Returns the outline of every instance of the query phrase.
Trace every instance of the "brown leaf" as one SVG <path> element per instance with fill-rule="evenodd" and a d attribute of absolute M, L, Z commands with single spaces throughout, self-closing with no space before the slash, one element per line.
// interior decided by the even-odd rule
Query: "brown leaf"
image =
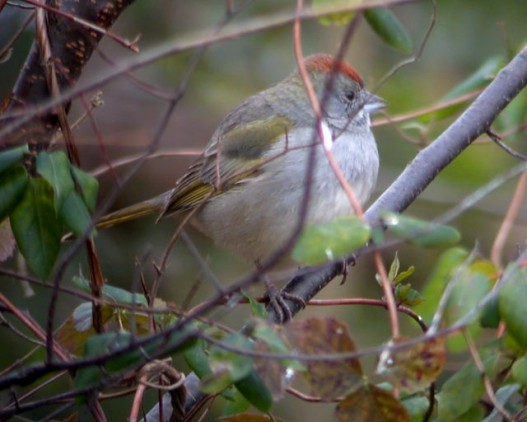
<path fill-rule="evenodd" d="M 335 411 L 335 415 L 338 422 L 410 422 L 411 419 L 406 410 L 402 405 L 392 394 L 387 391 L 370 384 L 365 384 L 360 388 L 356 389 L 338 404 Z"/>
<path fill-rule="evenodd" d="M 85 343 L 88 338 L 96 334 L 95 330 L 92 323 L 92 306 L 91 302 L 84 302 L 79 305 L 57 331 L 56 336 L 59 343 L 72 354 L 79 355 L 83 353 Z M 146 334 L 148 330 L 149 317 L 145 314 L 138 312 L 133 313 L 110 305 L 103 305 L 101 309 L 102 313 L 102 322 L 109 331 L 116 329 L 123 329 L 130 330 L 130 324 L 133 323 L 137 334 Z"/>
<path fill-rule="evenodd" d="M 377 368 L 377 373 L 387 375 L 396 386 L 407 392 L 412 393 L 423 389 L 429 386 L 438 376 L 442 371 L 447 358 L 445 346 L 445 342 L 443 338 L 433 338 L 397 351 L 392 351 L 386 350 L 381 354 Z M 393 343 L 401 343 L 408 339 L 400 338 Z"/>
<path fill-rule="evenodd" d="M 354 343 L 348 331 L 347 326 L 333 318 L 322 319 L 312 318 L 301 321 L 296 321 L 289 324 L 286 329 L 289 340 L 297 352 L 316 356 L 334 353 L 347 353 L 356 351 Z M 306 378 L 311 387 L 312 394 L 328 400 L 338 398 L 349 392 L 362 381 L 362 369 L 358 359 L 332 358 L 318 361 L 308 361 L 304 362 L 307 367 Z"/>
<path fill-rule="evenodd" d="M 85 344 L 88 338 L 96 334 L 92 324 L 92 306 L 91 302 L 86 302 L 79 305 L 57 331 L 56 336 L 58 342 L 67 350 L 71 353 L 79 356 L 83 354 Z M 107 306 L 102 306 L 103 323 L 106 323 L 113 315 L 113 310 Z"/>
<path fill-rule="evenodd" d="M 256 370 L 262 379 L 262 380 L 271 392 L 274 401 L 283 398 L 287 384 L 287 369 L 276 359 L 271 359 L 257 358 L 255 361 Z M 270 353 L 273 351 L 262 341 L 257 341 L 255 348 L 256 352 Z"/>

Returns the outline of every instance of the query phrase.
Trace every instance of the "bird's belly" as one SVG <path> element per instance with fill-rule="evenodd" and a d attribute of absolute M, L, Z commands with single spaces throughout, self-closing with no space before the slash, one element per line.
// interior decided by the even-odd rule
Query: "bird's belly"
<path fill-rule="evenodd" d="M 218 197 L 210 200 L 197 215 L 194 219 L 195 226 L 218 245 L 227 249 L 244 260 L 252 263 L 263 261 L 288 243 L 293 235 L 299 222 L 302 204 L 301 196 L 287 195 L 285 200 L 278 190 L 272 198 L 267 198 L 255 192 L 242 190 L 228 192 Z M 327 222 L 341 216 L 352 214 L 353 210 L 344 191 L 340 190 L 333 195 L 314 193 L 310 199 L 305 224 L 314 224 Z"/>

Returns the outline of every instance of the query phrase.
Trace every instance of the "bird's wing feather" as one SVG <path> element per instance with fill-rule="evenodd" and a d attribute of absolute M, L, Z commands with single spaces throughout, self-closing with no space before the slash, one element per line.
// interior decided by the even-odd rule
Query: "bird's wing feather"
<path fill-rule="evenodd" d="M 203 154 L 198 160 L 176 184 L 170 195 L 162 216 L 193 209 L 212 197 L 235 187 L 247 181 L 259 173 L 260 166 L 273 144 L 288 133 L 293 128 L 291 123 L 286 117 L 275 117 L 266 119 L 250 121 L 240 126 L 235 126 L 222 133 L 216 133 Z"/>

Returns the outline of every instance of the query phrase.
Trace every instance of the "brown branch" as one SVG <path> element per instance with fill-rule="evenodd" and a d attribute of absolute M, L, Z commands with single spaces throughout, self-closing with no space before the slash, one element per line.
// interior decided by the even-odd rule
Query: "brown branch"
<path fill-rule="evenodd" d="M 490 380 L 486 373 L 484 364 L 479 353 L 478 349 L 473 340 L 468 332 L 468 330 L 464 329 L 462 331 L 475 365 L 479 373 L 483 380 L 485 390 L 490 401 L 493 405 L 496 410 L 500 413 L 504 421 L 509 421 L 513 420 L 511 416 L 508 411 L 504 408 L 497 398 Z"/>
<path fill-rule="evenodd" d="M 14 315 L 42 341 L 46 341 L 46 334 L 40 326 L 28 315 L 22 312 L 6 297 L 0 293 L 0 306 L 6 309 Z M 57 355 L 62 361 L 68 361 L 69 359 L 68 353 L 57 343 L 53 342 L 52 346 L 54 351 Z"/>
<path fill-rule="evenodd" d="M 102 0 L 86 1 L 64 0 L 58 3 L 57 13 L 46 12 L 46 19 L 50 49 L 49 55 L 56 70 L 56 76 L 60 92 L 73 87 L 77 82 L 84 67 L 104 34 L 102 30 L 106 30 L 113 25 L 124 9 L 135 0 Z M 35 105 L 48 101 L 51 97 L 46 74 L 47 63 L 42 61 L 42 45 L 35 40 L 10 97 L 6 112 L 25 111 Z M 39 148 L 46 148 L 58 127 L 58 115 L 56 110 L 50 108 L 45 112 L 31 117 L 15 131 L 0 137 L 0 149 L 10 145 L 29 142 Z M 83 23 L 89 22 L 101 29 L 97 30 Z M 69 102 L 64 102 L 64 108 L 69 111 Z M 78 18 L 73 20 L 71 16 Z"/>
<path fill-rule="evenodd" d="M 491 249 L 491 260 L 497 269 L 501 271 L 503 268 L 501 256 L 507 239 L 513 226 L 515 220 L 523 203 L 523 201 L 527 187 L 527 172 L 524 172 L 518 181 L 515 192 L 509 205 L 508 209 L 497 234 Z"/>

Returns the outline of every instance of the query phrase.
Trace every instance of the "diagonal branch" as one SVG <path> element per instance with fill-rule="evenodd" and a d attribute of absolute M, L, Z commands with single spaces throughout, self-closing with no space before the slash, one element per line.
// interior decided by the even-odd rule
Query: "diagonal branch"
<path fill-rule="evenodd" d="M 370 223 L 375 222 L 379 210 L 404 211 L 432 181 L 442 169 L 449 164 L 481 134 L 487 132 L 493 122 L 500 113 L 527 84 L 527 46 L 506 66 L 500 71 L 492 83 L 486 88 L 457 120 L 431 144 L 420 152 L 395 181 L 375 202 L 367 211 L 367 217 Z"/>
<path fill-rule="evenodd" d="M 182 37 L 178 35 L 177 39 L 171 39 L 137 55 L 120 62 L 106 72 L 99 74 L 96 79 L 81 86 L 72 87 L 73 83 L 69 85 L 70 89 L 62 91 L 62 99 L 49 99 L 45 101 L 41 101 L 25 112 L 23 116 L 2 120 L 0 127 L 0 149 L 4 140 L 10 140 L 20 128 L 27 128 L 28 122 L 35 121 L 37 115 L 47 113 L 54 107 L 58 106 L 62 103 L 78 97 L 84 93 L 98 88 L 104 85 L 126 73 L 145 66 L 169 56 L 191 50 L 208 45 L 238 38 L 241 36 L 270 30 L 291 24 L 296 17 L 289 11 L 278 14 L 261 18 L 250 19 L 236 26 L 230 27 L 218 34 L 216 29 L 191 34 L 187 37 Z M 397 5 L 415 2 L 419 0 L 376 0 L 363 4 L 351 6 L 347 4 L 336 7 L 323 7 L 315 9 L 311 8 L 301 14 L 301 19 L 313 19 L 330 14 L 353 10 L 361 10 L 378 6 Z M 84 4 L 89 2 L 77 2 L 73 0 L 65 0 L 61 3 L 77 3 Z M 134 0 L 123 0 L 124 7 L 130 5 Z M 80 12 L 79 18 L 90 20 Z M 94 0 L 97 4 L 104 3 L 104 0 Z M 105 28 L 100 23 L 98 27 Z M 12 115 L 17 113 L 8 113 Z M 15 111 L 11 109 L 7 111 Z"/>

